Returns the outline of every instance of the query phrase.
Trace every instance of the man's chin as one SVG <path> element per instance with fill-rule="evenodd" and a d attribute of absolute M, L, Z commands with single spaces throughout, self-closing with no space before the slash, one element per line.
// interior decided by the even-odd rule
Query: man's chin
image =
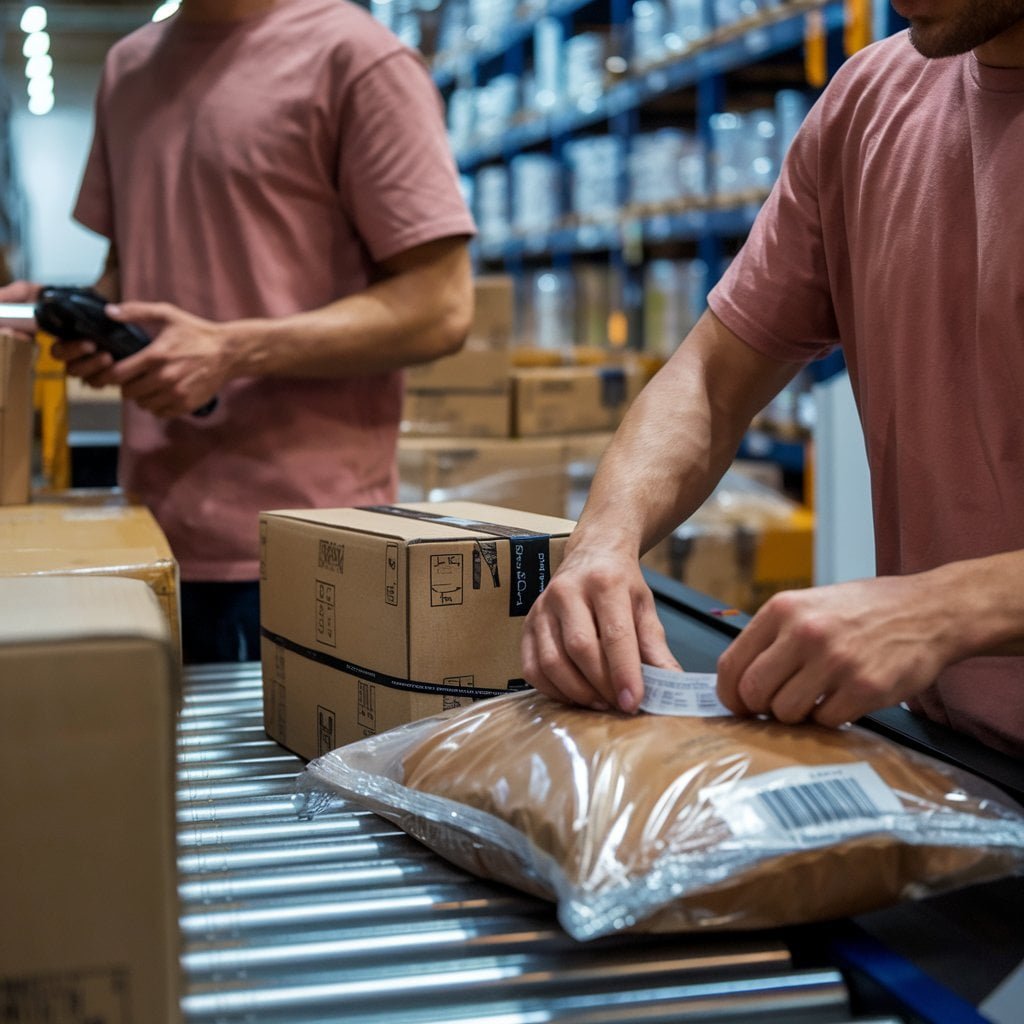
<path fill-rule="evenodd" d="M 908 31 L 910 42 L 921 55 L 927 58 L 941 58 L 954 56 L 965 51 L 951 44 L 950 40 L 943 38 L 942 33 L 929 26 L 919 26 L 912 23 Z"/>

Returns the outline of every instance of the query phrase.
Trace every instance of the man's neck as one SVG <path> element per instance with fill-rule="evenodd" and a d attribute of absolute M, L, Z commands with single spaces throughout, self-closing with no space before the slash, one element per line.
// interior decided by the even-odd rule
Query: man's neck
<path fill-rule="evenodd" d="M 1024 67 L 1024 21 L 1019 21 L 1000 35 L 975 49 L 974 53 L 980 63 L 993 67 L 1016 68 Z"/>
<path fill-rule="evenodd" d="M 266 11 L 276 5 L 279 0 L 183 0 L 180 15 L 185 20 L 199 22 L 227 22 L 240 20 Z"/>

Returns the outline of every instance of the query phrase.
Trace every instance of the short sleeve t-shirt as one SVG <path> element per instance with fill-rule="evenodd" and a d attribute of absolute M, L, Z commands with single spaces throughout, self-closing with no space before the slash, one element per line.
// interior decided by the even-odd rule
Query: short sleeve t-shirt
<path fill-rule="evenodd" d="M 229 23 L 200 24 L 177 17 L 145 26 L 116 44 L 108 54 L 97 100 L 95 136 L 75 211 L 76 219 L 117 244 L 122 299 L 166 301 L 211 320 L 282 316 L 324 306 L 372 284 L 379 262 L 426 241 L 474 233 L 446 136 L 441 99 L 421 59 L 363 9 L 342 0 L 281 0 L 266 12 Z M 396 485 L 395 446 L 401 411 L 401 373 L 326 379 L 253 378 L 229 381 L 212 416 L 160 420 L 126 401 L 119 475 L 121 485 L 149 505 L 168 536 L 185 580 L 250 580 L 258 578 L 258 512 L 263 509 L 341 506 L 392 501 Z"/>
<path fill-rule="evenodd" d="M 1020 201 L 1021 168 L 1024 164 L 1024 70 L 985 67 L 972 55 L 926 60 L 902 33 L 874 44 L 845 63 L 814 107 L 786 158 L 782 174 L 742 250 L 709 297 L 710 308 L 734 333 L 760 352 L 784 360 L 807 361 L 841 343 L 864 430 L 871 474 L 877 569 L 880 575 L 922 572 L 940 564 L 1024 548 L 1024 203 Z M 1017 755 L 1024 752 L 1024 659 L 983 656 L 952 666 L 913 705 L 914 709 Z"/>

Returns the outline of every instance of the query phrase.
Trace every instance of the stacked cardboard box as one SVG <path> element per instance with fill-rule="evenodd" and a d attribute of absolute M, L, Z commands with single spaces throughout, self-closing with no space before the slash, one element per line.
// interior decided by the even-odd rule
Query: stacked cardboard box
<path fill-rule="evenodd" d="M 559 363 L 542 365 L 529 358 L 520 366 L 523 349 L 511 347 L 514 319 L 513 284 L 511 277 L 493 275 L 476 279 L 476 317 L 466 347 L 456 355 L 407 369 L 405 404 L 399 450 L 400 497 L 404 501 L 435 500 L 470 500 L 543 514 L 572 517 L 570 490 L 579 448 L 602 448 L 647 378 L 644 368 L 626 354 L 586 349 L 586 359 L 549 352 Z"/>
<path fill-rule="evenodd" d="M 770 596 L 783 590 L 810 587 L 813 583 L 814 516 L 811 510 L 770 487 L 736 470 L 730 470 L 712 495 L 692 517 L 643 556 L 642 564 L 721 601 L 724 606 L 753 614 Z"/>
<path fill-rule="evenodd" d="M 512 404 L 512 434 L 519 437 L 529 437 L 614 430 L 620 423 L 628 407 L 639 392 L 644 382 L 640 369 L 632 361 L 622 361 L 614 365 L 584 365 L 520 368 L 513 371 Z"/>
<path fill-rule="evenodd" d="M 180 650 L 178 567 L 162 530 L 146 508 L 132 504 L 121 494 L 101 490 L 93 492 L 69 492 L 27 504 L 0 508 L 0 577 L 47 576 L 114 576 L 138 579 L 149 585 L 165 614 L 175 649 Z"/>
<path fill-rule="evenodd" d="M 567 515 L 567 476 L 565 470 L 565 444 L 562 438 L 496 439 L 406 437 L 400 441 L 398 453 L 399 477 L 399 500 L 403 502 L 471 501 L 560 517 Z"/>
<path fill-rule="evenodd" d="M 34 346 L 29 342 L 8 332 L 0 331 L 0 505 L 21 504 L 29 500 L 31 481 L 33 408 L 32 396 L 33 380 Z"/>
<path fill-rule="evenodd" d="M 520 643 L 524 618 L 559 563 L 573 524 L 566 520 L 474 503 L 445 502 L 362 508 L 272 511 L 261 515 L 261 622 L 265 728 L 270 737 L 309 759 L 349 742 L 467 702 L 521 687 Z"/>
<path fill-rule="evenodd" d="M 4 878 L 0 933 L 0 990 L 5 1021 L 180 1021 L 180 971 L 174 805 L 174 720 L 180 697 L 180 681 L 167 623 L 151 590 L 141 580 L 55 575 L 0 579 L 0 773 L 5 781 L 0 788 L 0 877 Z"/>
<path fill-rule="evenodd" d="M 514 281 L 507 275 L 481 275 L 474 281 L 474 316 L 464 348 L 454 355 L 429 363 L 409 367 L 406 372 L 406 390 L 402 421 L 402 434 L 416 436 L 506 437 L 509 433 L 511 348 L 514 314 Z"/>

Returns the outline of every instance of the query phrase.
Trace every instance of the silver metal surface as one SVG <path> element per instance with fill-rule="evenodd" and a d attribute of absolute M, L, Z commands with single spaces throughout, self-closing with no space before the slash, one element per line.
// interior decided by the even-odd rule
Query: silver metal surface
<path fill-rule="evenodd" d="M 262 725 L 259 665 L 188 669 L 178 739 L 178 810 L 184 1017 L 195 1024 L 427 1024 L 431 1022 L 608 1024 L 683 1021 L 758 1022 L 840 1022 L 854 1019 L 845 982 L 835 969 L 797 970 L 785 945 L 774 938 L 615 936 L 582 945 L 569 938 L 558 925 L 551 905 L 499 885 L 475 879 L 439 858 L 382 819 L 353 804 L 342 803 L 313 821 L 298 818 L 292 800 L 294 778 L 305 763 L 265 737 Z"/>

